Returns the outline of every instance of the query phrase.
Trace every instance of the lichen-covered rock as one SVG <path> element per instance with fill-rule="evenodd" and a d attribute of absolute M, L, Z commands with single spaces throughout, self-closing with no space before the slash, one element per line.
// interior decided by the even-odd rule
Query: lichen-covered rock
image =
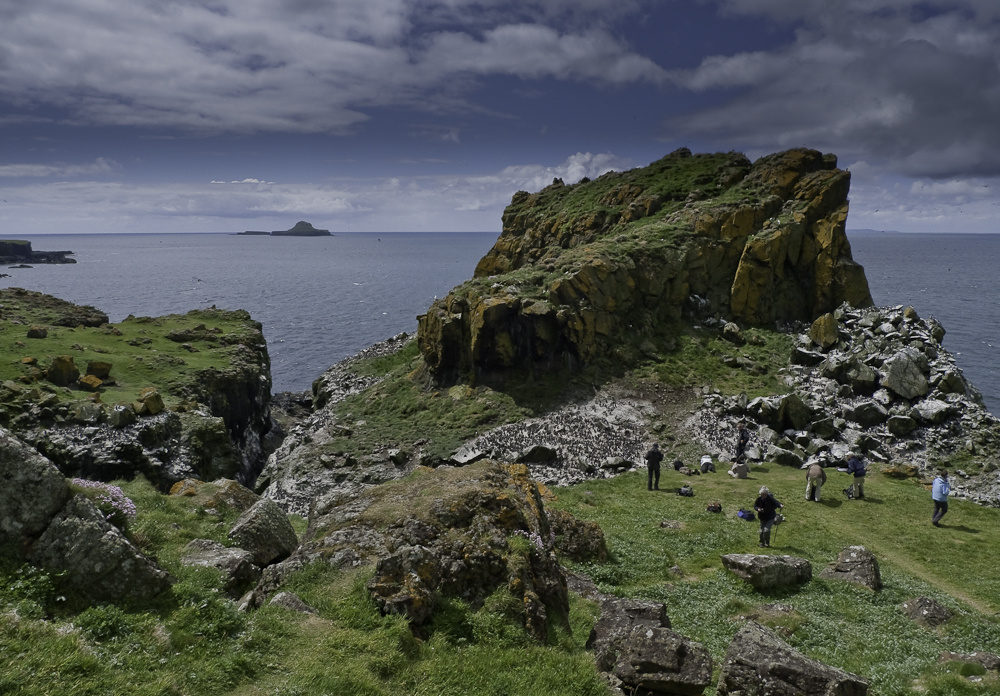
<path fill-rule="evenodd" d="M 603 531 L 597 523 L 578 519 L 569 513 L 558 509 L 549 509 L 546 514 L 552 531 L 556 537 L 555 545 L 557 550 L 568 558 L 576 562 L 605 562 L 608 557 L 608 553 Z"/>
<path fill-rule="evenodd" d="M 808 560 L 785 555 L 780 556 L 745 554 L 728 554 L 721 557 L 724 568 L 746 581 L 758 590 L 767 590 L 799 584 L 812 579 L 812 567 Z"/>
<path fill-rule="evenodd" d="M 630 635 L 634 627 L 651 628 L 671 628 L 671 623 L 664 604 L 650 601 L 623 599 L 611 596 L 601 601 L 601 612 L 598 620 L 592 629 L 586 645 L 587 650 L 593 650 L 599 670 L 610 672 L 617 661 L 620 641 Z"/>
<path fill-rule="evenodd" d="M 232 597 L 239 597 L 250 585 L 256 585 L 261 575 L 261 569 L 253 563 L 253 555 L 243 549 L 226 547 L 217 542 L 203 539 L 195 539 L 186 546 L 186 552 L 180 561 L 185 565 L 211 567 L 220 571 L 224 579 L 224 590 Z"/>
<path fill-rule="evenodd" d="M 765 627 L 751 621 L 733 637 L 722 664 L 717 690 L 719 696 L 824 696 L 866 696 L 870 684 L 861 677 L 811 659 L 794 649 Z"/>
<path fill-rule="evenodd" d="M 241 515 L 227 535 L 235 544 L 251 553 L 256 565 L 264 567 L 289 557 L 298 546 L 298 540 L 294 530 L 286 515 L 276 503 L 267 499 L 261 499 Z"/>
<path fill-rule="evenodd" d="M 908 617 L 917 622 L 932 627 L 937 626 L 946 622 L 953 617 L 953 612 L 938 602 L 925 596 L 921 596 L 902 603 L 901 608 Z"/>
<path fill-rule="evenodd" d="M 316 614 L 317 612 L 314 608 L 308 605 L 293 593 L 285 591 L 277 594 L 268 602 L 268 606 L 275 606 L 300 613 L 311 614 Z"/>
<path fill-rule="evenodd" d="M 877 558 L 863 546 L 850 546 L 841 551 L 836 561 L 825 568 L 818 576 L 823 579 L 837 579 L 862 585 L 876 591 L 882 590 L 882 582 Z"/>
<path fill-rule="evenodd" d="M 925 374 L 927 370 L 927 359 L 922 354 L 911 348 L 904 348 L 884 363 L 881 384 L 903 398 L 912 399 L 926 395 L 929 389 L 929 384 Z"/>
<path fill-rule="evenodd" d="M 828 312 L 817 318 L 812 324 L 809 333 L 811 340 L 822 349 L 826 349 L 834 345 L 839 339 L 838 326 L 838 322 L 833 313 Z"/>
<path fill-rule="evenodd" d="M 72 356 L 64 355 L 55 357 L 45 374 L 47 380 L 56 385 L 65 387 L 75 382 L 79 378 L 80 372 L 76 365 Z"/>
<path fill-rule="evenodd" d="M 78 495 L 71 499 L 32 546 L 28 555 L 32 562 L 54 572 L 65 572 L 67 582 L 75 589 L 94 600 L 118 600 L 128 598 L 147 600 L 167 589 L 171 583 L 170 576 L 136 548 L 121 532 L 107 521 L 95 505 L 86 496 Z"/>
<path fill-rule="evenodd" d="M 52 463 L 32 448 L 21 442 L 5 431 L 0 430 L 0 539 L 21 539 L 34 537 L 42 533 L 52 519 L 64 507 L 69 495 L 69 488 L 65 478 Z"/>

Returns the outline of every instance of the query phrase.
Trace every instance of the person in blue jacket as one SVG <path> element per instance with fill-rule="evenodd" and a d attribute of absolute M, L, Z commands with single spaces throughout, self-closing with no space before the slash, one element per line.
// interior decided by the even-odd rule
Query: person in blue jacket
<path fill-rule="evenodd" d="M 866 474 L 866 470 L 862 460 L 856 453 L 850 453 L 848 461 L 848 473 L 853 475 L 853 488 L 854 486 L 853 495 L 854 499 L 864 499 L 864 478 Z"/>
<path fill-rule="evenodd" d="M 932 498 L 934 505 L 934 512 L 932 518 L 932 524 L 939 528 L 941 519 L 947 512 L 948 508 L 948 504 L 947 500 L 950 493 L 950 485 L 948 478 L 947 471 L 941 469 L 932 484 Z"/>

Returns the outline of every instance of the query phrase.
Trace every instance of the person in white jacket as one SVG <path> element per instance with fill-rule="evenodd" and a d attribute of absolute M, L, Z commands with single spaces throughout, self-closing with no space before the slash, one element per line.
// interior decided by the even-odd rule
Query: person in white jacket
<path fill-rule="evenodd" d="M 947 500 L 950 493 L 950 485 L 948 478 L 947 471 L 941 469 L 938 475 L 934 480 L 932 486 L 932 498 L 934 505 L 934 512 L 932 518 L 932 524 L 939 528 L 941 519 L 947 512 L 948 508 L 948 504 Z"/>

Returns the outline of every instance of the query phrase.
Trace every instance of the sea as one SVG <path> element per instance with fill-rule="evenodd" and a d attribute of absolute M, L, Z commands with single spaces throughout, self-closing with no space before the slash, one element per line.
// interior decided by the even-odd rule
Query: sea
<path fill-rule="evenodd" d="M 358 233 L 309 238 L 206 234 L 46 235 L 25 236 L 38 251 L 72 250 L 76 265 L 40 265 L 26 269 L 0 269 L 11 277 L 0 279 L 0 286 L 19 287 L 44 292 L 79 304 L 92 305 L 108 314 L 112 324 L 130 315 L 155 316 L 209 307 L 246 310 L 262 324 L 272 362 L 273 391 L 305 391 L 325 369 L 371 344 L 397 334 L 416 331 L 416 316 L 426 311 L 433 300 L 470 277 L 479 259 L 491 248 L 499 233 Z M 996 364 L 1000 345 L 1000 235 L 940 234 L 857 231 L 848 233 L 855 260 L 864 266 L 874 300 L 878 306 L 912 305 L 921 317 L 936 317 L 948 331 L 943 343 L 955 356 L 966 377 L 980 390 L 991 413 L 1000 414 L 1000 367 Z"/>

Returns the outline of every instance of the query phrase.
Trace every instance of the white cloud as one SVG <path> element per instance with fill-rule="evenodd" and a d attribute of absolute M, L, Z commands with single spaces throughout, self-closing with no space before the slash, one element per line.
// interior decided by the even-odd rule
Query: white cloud
<path fill-rule="evenodd" d="M 98 158 L 90 165 L 80 165 L 58 164 L 51 165 L 31 164 L 18 164 L 0 165 L 0 178 L 41 178 L 48 177 L 71 178 L 81 176 L 90 176 L 104 174 L 109 174 L 120 169 L 118 163 L 110 159 Z"/>
<path fill-rule="evenodd" d="M 380 106 L 402 106 L 430 110 L 470 109 L 461 96 L 480 78 L 495 74 L 597 81 L 610 84 L 663 80 L 663 71 L 602 29 L 606 16 L 624 11 L 606 0 L 528 4 L 519 8 L 508 3 L 400 0 L 285 0 L 216 0 L 210 4 L 190 0 L 166 3 L 159 0 L 34 0 L 30 3 L 6 4 L 0 12 L 0 97 L 19 113 L 53 107 L 67 113 L 71 124 L 165 127 L 204 132 L 238 131 L 347 132 L 368 118 L 366 110 Z M 580 26 L 576 29 L 556 30 L 556 16 L 563 26 Z M 20 113 L 10 114 L 5 119 L 25 119 Z"/>
<path fill-rule="evenodd" d="M 796 29 L 793 42 L 770 50 L 705 57 L 697 68 L 669 73 L 674 84 L 696 91 L 717 90 L 730 97 L 720 105 L 674 118 L 666 124 L 665 139 L 691 137 L 726 148 L 769 150 L 806 145 L 855 159 L 879 160 L 898 173 L 918 177 L 989 176 L 1000 172 L 1000 36 L 1000 3 L 971 0 L 946 0 L 931 4 L 905 0 L 719 0 L 718 4 L 726 14 L 758 16 L 791 24 Z"/>
<path fill-rule="evenodd" d="M 80 232 L 235 232 L 247 229 L 277 229 L 303 219 L 333 231 L 499 231 L 502 211 L 517 190 L 539 190 L 558 177 L 569 183 L 628 166 L 629 162 L 610 153 L 576 153 L 557 165 L 534 164 L 511 166 L 497 172 L 473 176 L 423 176 L 343 179 L 313 184 L 287 184 L 248 179 L 231 183 L 221 182 L 128 185 L 116 182 L 31 182 L 0 188 L 0 199 L 8 201 L 0 208 L 0 223 L 26 234 L 41 234 L 54 230 Z"/>

